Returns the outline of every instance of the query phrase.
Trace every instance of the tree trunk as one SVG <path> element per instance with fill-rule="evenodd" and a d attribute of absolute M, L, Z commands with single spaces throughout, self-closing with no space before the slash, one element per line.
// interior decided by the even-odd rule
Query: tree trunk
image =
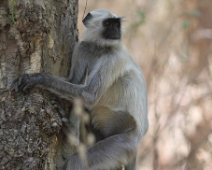
<path fill-rule="evenodd" d="M 13 80 L 22 74 L 27 73 L 45 72 L 51 74 L 66 77 L 70 66 L 70 57 L 77 39 L 78 34 L 77 29 L 77 24 L 78 4 L 77 0 L 23 0 L 1 0 L 0 3 L 0 169 L 10 170 L 45 169 L 60 169 L 63 162 L 63 157 L 74 151 L 73 148 L 68 147 L 60 130 L 62 126 L 61 120 L 57 112 L 50 102 L 50 96 L 47 92 L 37 89 L 33 89 L 25 93 L 12 93 L 7 90 Z"/>

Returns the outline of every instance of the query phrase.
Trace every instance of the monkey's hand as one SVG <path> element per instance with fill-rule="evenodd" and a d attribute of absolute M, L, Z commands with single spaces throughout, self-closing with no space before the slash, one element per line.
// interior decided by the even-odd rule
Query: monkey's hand
<path fill-rule="evenodd" d="M 12 82 L 11 87 L 10 85 L 10 90 L 18 92 L 16 91 L 24 91 L 38 84 L 42 81 L 42 73 L 37 73 L 35 74 L 25 74 L 21 76 Z"/>

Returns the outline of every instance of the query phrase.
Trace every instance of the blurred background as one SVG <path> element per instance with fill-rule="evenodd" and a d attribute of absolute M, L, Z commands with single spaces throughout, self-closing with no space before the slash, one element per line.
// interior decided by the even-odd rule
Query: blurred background
<path fill-rule="evenodd" d="M 149 119 L 150 125 L 149 131 L 140 143 L 137 162 L 137 170 L 212 170 L 212 0 L 111 0 L 88 0 L 86 14 L 91 11 L 97 8 L 103 8 L 125 17 L 124 27 L 125 31 L 123 40 L 133 57 L 140 65 L 146 78 L 148 89 Z M 79 27 L 80 38 L 83 30 L 82 19 L 85 6 L 87 0 L 79 0 Z"/>

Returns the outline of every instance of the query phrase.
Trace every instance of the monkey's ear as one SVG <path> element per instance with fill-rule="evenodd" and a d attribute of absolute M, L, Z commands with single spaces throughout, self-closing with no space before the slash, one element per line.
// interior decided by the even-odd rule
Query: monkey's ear
<path fill-rule="evenodd" d="M 82 20 L 84 21 L 82 21 L 86 28 L 87 27 L 88 27 L 89 20 L 93 17 L 89 12 L 84 19 Z"/>

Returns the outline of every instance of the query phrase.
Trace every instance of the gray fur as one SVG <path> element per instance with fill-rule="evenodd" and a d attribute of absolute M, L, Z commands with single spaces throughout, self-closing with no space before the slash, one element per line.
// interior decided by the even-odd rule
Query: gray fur
<path fill-rule="evenodd" d="M 41 73 L 29 75 L 25 75 L 18 79 L 12 84 L 11 88 L 14 89 L 24 90 L 32 86 L 36 86 L 47 89 L 56 94 L 71 101 L 76 97 L 80 97 L 86 107 L 90 110 L 91 122 L 93 127 L 99 130 L 105 138 L 87 149 L 88 170 L 94 170 L 115 169 L 119 168 L 124 164 L 128 170 L 135 170 L 135 158 L 137 145 L 148 129 L 147 106 L 147 98 L 145 81 L 142 72 L 139 67 L 132 58 L 125 47 L 120 40 L 106 40 L 101 37 L 102 26 L 101 22 L 105 19 L 118 16 L 105 10 L 96 10 L 91 12 L 92 16 L 84 33 L 82 40 L 76 45 L 72 60 L 72 65 L 69 78 L 69 82 L 62 79 Z M 80 170 L 85 166 L 84 162 L 80 160 L 77 154 L 73 154 L 67 162 L 65 170 Z"/>

